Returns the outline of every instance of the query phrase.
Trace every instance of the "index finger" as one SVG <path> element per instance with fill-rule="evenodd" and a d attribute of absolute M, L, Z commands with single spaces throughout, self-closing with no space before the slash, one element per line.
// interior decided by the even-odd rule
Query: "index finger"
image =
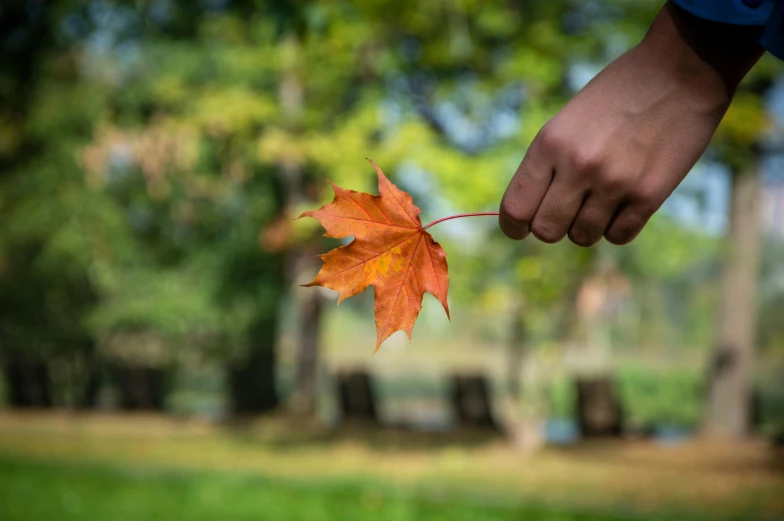
<path fill-rule="evenodd" d="M 541 148 L 540 141 L 537 136 L 529 148 L 520 165 L 513 176 L 505 192 L 501 202 L 499 213 L 499 224 L 504 234 L 514 240 L 521 240 L 530 234 L 532 221 L 554 177 L 554 169 L 551 163 L 546 160 Z"/>

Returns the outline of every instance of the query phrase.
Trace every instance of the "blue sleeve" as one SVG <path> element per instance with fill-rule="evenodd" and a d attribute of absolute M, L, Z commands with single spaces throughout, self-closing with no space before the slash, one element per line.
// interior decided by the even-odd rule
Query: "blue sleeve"
<path fill-rule="evenodd" d="M 758 41 L 764 48 L 779 59 L 784 60 L 784 2 L 777 1 Z"/>
<path fill-rule="evenodd" d="M 701 18 L 717 22 L 737 25 L 760 26 L 759 43 L 768 51 L 780 59 L 784 59 L 784 1 L 770 0 L 670 0 L 675 4 L 692 14 Z"/>

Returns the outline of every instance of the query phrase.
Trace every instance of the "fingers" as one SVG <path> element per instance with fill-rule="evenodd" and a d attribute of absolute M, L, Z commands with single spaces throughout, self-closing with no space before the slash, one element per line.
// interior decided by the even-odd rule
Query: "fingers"
<path fill-rule="evenodd" d="M 638 165 L 623 154 L 609 153 L 606 147 L 591 145 L 569 146 L 568 134 L 552 130 L 545 126 L 534 141 L 507 188 L 501 203 L 499 222 L 503 232 L 512 239 L 520 240 L 531 234 L 543 242 L 554 243 L 568 236 L 574 244 L 584 247 L 594 246 L 603 236 L 612 244 L 627 244 L 635 238 L 685 174 L 678 176 L 672 175 L 672 165 Z"/>
<path fill-rule="evenodd" d="M 590 247 L 598 243 L 605 234 L 619 206 L 619 199 L 596 193 L 592 193 L 585 200 L 569 230 L 568 235 L 569 239 L 575 244 L 582 247 Z"/>
<path fill-rule="evenodd" d="M 502 199 L 500 207 L 499 224 L 504 234 L 515 240 L 522 240 L 530 234 L 532 221 L 552 181 L 554 172 L 552 164 L 544 160 L 545 156 L 540 148 L 540 140 L 538 136 L 532 143 L 523 160 L 514 175 Z"/>
<path fill-rule="evenodd" d="M 676 175 L 672 175 L 673 170 L 655 166 L 640 177 L 639 181 L 628 191 L 623 203 L 617 210 L 604 235 L 607 241 L 616 245 L 624 245 L 633 241 L 651 218 L 659 209 L 685 176 L 688 170 L 685 166 Z"/>
<path fill-rule="evenodd" d="M 613 219 L 604 235 L 607 241 L 615 245 L 624 245 L 633 241 L 642 230 L 655 211 L 649 211 L 639 205 L 624 205 Z"/>
<path fill-rule="evenodd" d="M 586 193 L 569 173 L 557 172 L 534 217 L 531 227 L 532 232 L 535 237 L 545 243 L 556 243 L 563 239 L 567 234 L 585 198 Z"/>
<path fill-rule="evenodd" d="M 664 201 L 669 192 L 662 195 L 646 197 L 644 196 L 632 196 L 617 210 L 604 235 L 607 241 L 615 245 L 624 245 L 633 241 L 641 231 L 652 216 L 658 209 Z"/>

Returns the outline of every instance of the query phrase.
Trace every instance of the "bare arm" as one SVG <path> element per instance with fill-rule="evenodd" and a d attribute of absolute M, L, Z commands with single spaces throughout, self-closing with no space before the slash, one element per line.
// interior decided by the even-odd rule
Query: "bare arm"
<path fill-rule="evenodd" d="M 603 70 L 542 128 L 532 143 L 503 196 L 500 211 L 500 227 L 512 239 L 523 239 L 531 233 L 544 242 L 556 242 L 567 236 L 579 246 L 592 246 L 604 237 L 613 244 L 624 244 L 632 241 L 691 169 L 704 151 L 730 103 L 738 85 L 764 51 L 754 40 L 753 28 L 715 23 L 696 18 L 669 2 L 659 13 L 642 41 Z"/>

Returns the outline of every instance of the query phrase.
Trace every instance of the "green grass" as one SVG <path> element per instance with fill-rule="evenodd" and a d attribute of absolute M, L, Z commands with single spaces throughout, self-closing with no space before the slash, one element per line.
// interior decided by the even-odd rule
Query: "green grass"
<path fill-rule="evenodd" d="M 6 457 L 0 460 L 0 519 L 7 521 L 64 520 L 96 521 L 153 520 L 221 520 L 286 521 L 369 520 L 376 521 L 499 520 L 552 521 L 603 521 L 613 518 L 530 510 L 508 505 L 485 505 L 465 500 L 429 500 L 415 495 L 363 485 L 327 483 L 306 485 L 267 479 L 257 476 L 235 473 L 167 471 L 114 466 L 50 463 Z"/>
<path fill-rule="evenodd" d="M 287 520 L 369 519 L 373 521 L 454 519 L 550 521 L 618 519 L 633 513 L 636 520 L 719 521 L 782 520 L 784 475 L 769 445 L 754 440 L 730 445 L 694 443 L 664 446 L 642 441 L 597 442 L 564 449 L 551 448 L 529 456 L 497 438 L 482 441 L 469 433 L 462 435 L 351 427 L 334 431 L 280 417 L 267 417 L 248 425 L 222 426 L 147 415 L 0 414 L 0 521 L 51 519 L 110 520 L 150 519 Z"/>

